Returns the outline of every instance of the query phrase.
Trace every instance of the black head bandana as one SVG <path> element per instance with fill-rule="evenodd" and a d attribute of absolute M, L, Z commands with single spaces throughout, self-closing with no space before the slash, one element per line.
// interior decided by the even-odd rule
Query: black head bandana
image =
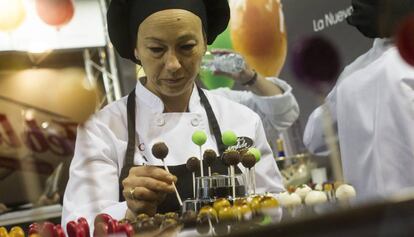
<path fill-rule="evenodd" d="M 407 16 L 414 13 L 414 0 L 352 0 L 352 4 L 354 11 L 352 15 L 347 19 L 349 24 L 355 26 L 361 33 L 370 38 L 387 38 L 392 37 L 401 20 Z"/>
<path fill-rule="evenodd" d="M 170 9 L 181 9 L 189 11 L 200 17 L 205 33 L 206 31 L 207 44 L 213 43 L 216 37 L 226 29 L 230 18 L 230 10 L 227 0 L 112 0 L 109 6 L 107 14 L 108 29 L 110 40 L 121 57 L 129 59 L 138 64 L 142 64 L 134 57 L 134 50 L 136 46 L 137 34 L 140 24 L 149 16 L 159 11 Z"/>

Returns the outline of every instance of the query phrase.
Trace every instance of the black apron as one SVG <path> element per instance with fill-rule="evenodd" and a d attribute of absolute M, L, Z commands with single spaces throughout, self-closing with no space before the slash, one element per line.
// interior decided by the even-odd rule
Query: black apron
<path fill-rule="evenodd" d="M 123 188 L 122 181 L 128 176 L 130 168 L 134 167 L 134 156 L 136 143 L 135 112 L 135 89 L 128 95 L 127 106 L 127 116 L 128 138 L 128 143 L 124 163 L 119 181 L 119 200 L 124 201 L 125 200 L 122 193 Z M 177 189 L 182 199 L 185 200 L 193 197 L 192 173 L 188 171 L 185 164 L 181 165 L 175 166 L 168 166 L 170 172 L 177 177 L 178 180 L 176 184 Z M 201 88 L 197 87 L 199 94 L 201 103 L 204 107 L 209 121 L 210 128 L 213 132 L 218 148 L 220 158 L 226 149 L 226 147 L 222 141 L 220 128 L 211 106 L 205 94 Z M 157 213 L 175 212 L 179 211 L 180 206 L 176 197 L 175 192 L 167 195 L 166 199 L 158 206 Z M 220 174 L 228 174 L 228 169 L 220 159 L 216 159 L 211 168 L 212 172 L 216 172 Z M 208 173 L 207 165 L 203 162 L 204 174 Z M 235 165 L 235 170 L 236 174 L 240 174 L 241 170 Z M 196 171 L 196 177 L 200 176 L 200 172 Z M 139 140 L 138 134 L 136 139 Z"/>

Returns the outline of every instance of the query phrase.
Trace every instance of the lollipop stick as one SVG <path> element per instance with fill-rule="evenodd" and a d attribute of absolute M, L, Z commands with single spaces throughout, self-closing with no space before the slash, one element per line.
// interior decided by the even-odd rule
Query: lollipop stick
<path fill-rule="evenodd" d="M 235 176 L 234 172 L 235 174 L 234 166 L 231 166 L 231 175 L 232 189 L 233 199 L 234 199 L 236 198 L 235 193 Z"/>
<path fill-rule="evenodd" d="M 193 198 L 195 199 L 196 195 L 196 191 L 195 188 L 196 190 L 195 185 L 195 172 L 192 172 L 193 184 Z"/>
<path fill-rule="evenodd" d="M 250 194 L 250 178 L 249 169 L 247 168 L 245 168 L 246 185 L 246 189 L 248 194 Z"/>
<path fill-rule="evenodd" d="M 178 202 L 179 202 L 180 206 L 183 206 L 181 198 L 176 187 L 174 181 L 172 184 L 174 188 L 177 198 Z M 163 164 L 166 171 L 171 174 L 168 168 L 168 166 L 166 166 L 166 164 L 164 160 L 163 159 Z"/>
<path fill-rule="evenodd" d="M 255 167 L 252 168 L 253 170 L 254 171 L 250 173 L 252 173 L 251 176 L 252 174 L 253 184 L 253 193 L 255 196 L 256 192 L 256 186 L 255 171 Z"/>
<path fill-rule="evenodd" d="M 199 146 L 200 150 L 200 171 L 201 177 L 204 177 L 203 161 L 202 151 L 202 148 L 203 147 Z"/>
<path fill-rule="evenodd" d="M 211 168 L 212 167 L 208 166 L 208 175 L 211 176 L 212 176 L 211 172 Z"/>

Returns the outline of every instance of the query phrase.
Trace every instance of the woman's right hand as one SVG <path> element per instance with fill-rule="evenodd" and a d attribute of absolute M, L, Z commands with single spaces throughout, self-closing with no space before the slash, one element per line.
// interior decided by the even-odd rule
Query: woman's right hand
<path fill-rule="evenodd" d="M 156 214 L 157 207 L 165 198 L 167 193 L 175 192 L 172 183 L 177 181 L 177 178 L 163 169 L 152 166 L 142 166 L 138 167 L 134 167 L 130 169 L 128 177 L 122 181 L 123 187 L 123 194 L 127 203 L 128 209 L 126 217 L 143 213 L 147 214 L 151 216 Z"/>

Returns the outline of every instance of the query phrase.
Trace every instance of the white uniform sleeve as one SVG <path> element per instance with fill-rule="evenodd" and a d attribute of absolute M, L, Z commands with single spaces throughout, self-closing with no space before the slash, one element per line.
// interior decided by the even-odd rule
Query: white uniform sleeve
<path fill-rule="evenodd" d="M 118 173 L 117 150 L 114 144 L 114 135 L 109 128 L 95 117 L 83 125 L 78 127 L 76 146 L 74 157 L 71 163 L 69 180 L 65 191 L 62 216 L 62 225 L 66 230 L 66 223 L 72 220 L 76 220 L 80 217 L 85 217 L 92 228 L 95 216 L 100 213 L 106 213 L 117 219 L 121 219 L 125 216 L 126 207 L 125 203 L 119 203 L 119 182 Z M 123 209 L 118 207 L 123 205 Z"/>
<path fill-rule="evenodd" d="M 274 130 L 272 131 L 266 127 L 266 132 L 271 132 L 280 131 L 291 126 L 298 117 L 299 115 L 299 107 L 297 101 L 293 95 L 291 86 L 279 79 L 275 78 L 265 78 L 268 80 L 278 86 L 283 90 L 283 94 L 272 96 L 259 96 L 249 91 L 239 91 L 231 90 L 228 88 L 221 88 L 209 91 L 214 94 L 220 95 L 238 103 L 245 105 L 257 113 L 262 119 L 264 124 L 272 126 Z"/>
<path fill-rule="evenodd" d="M 267 192 L 274 193 L 279 193 L 285 191 L 283 184 L 281 175 L 274 158 L 273 154 L 265 136 L 264 128 L 260 119 L 261 118 L 257 118 L 256 127 L 255 147 L 261 151 L 262 155 L 261 160 L 257 163 L 255 167 L 256 179 L 256 193 L 263 193 Z"/>
<path fill-rule="evenodd" d="M 329 151 L 328 147 L 326 143 L 326 139 L 324 125 L 326 123 L 330 123 L 330 126 L 333 126 L 334 133 L 337 134 L 337 125 L 336 102 L 336 87 L 334 87 L 325 100 L 325 104 L 315 109 L 310 115 L 304 131 L 304 135 L 303 140 L 304 144 L 309 151 L 313 154 L 318 155 L 325 156 L 329 155 Z M 329 111 L 329 117 L 324 117 L 324 108 L 327 108 Z"/>

